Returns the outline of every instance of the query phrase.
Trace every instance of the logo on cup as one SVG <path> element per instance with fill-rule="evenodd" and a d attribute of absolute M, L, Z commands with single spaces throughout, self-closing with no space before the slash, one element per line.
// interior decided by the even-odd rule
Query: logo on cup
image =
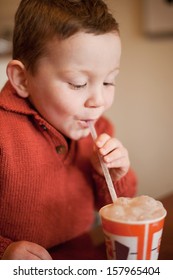
<path fill-rule="evenodd" d="M 105 237 L 106 247 L 108 259 L 114 259 L 125 260 L 129 259 L 133 260 L 152 259 L 157 259 L 158 257 L 161 240 L 164 219 L 154 222 L 143 224 L 127 224 L 115 222 L 110 221 L 103 218 L 102 221 Z"/>

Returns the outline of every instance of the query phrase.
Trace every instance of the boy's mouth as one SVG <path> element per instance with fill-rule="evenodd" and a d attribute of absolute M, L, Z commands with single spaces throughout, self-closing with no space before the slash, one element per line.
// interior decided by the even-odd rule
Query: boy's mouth
<path fill-rule="evenodd" d="M 88 122 L 91 121 L 94 123 L 96 122 L 96 119 L 91 119 L 93 120 L 89 119 L 86 119 L 88 120 L 80 120 L 78 121 L 79 125 L 83 128 L 88 128 L 89 127 Z"/>

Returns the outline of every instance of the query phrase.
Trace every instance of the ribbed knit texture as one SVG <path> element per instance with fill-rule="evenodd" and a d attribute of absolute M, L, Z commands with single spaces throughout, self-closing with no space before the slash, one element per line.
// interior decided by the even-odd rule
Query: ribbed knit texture
<path fill-rule="evenodd" d="M 23 99 L 17 96 L 9 81 L 0 94 L 0 258 L 10 242 L 21 240 L 25 240 L 37 243 L 48 249 L 77 236 L 88 230 L 92 226 L 94 215 L 94 209 L 98 208 L 111 201 L 104 178 L 96 173 L 92 168 L 90 164 L 90 159 L 93 147 L 93 143 L 91 137 L 89 136 L 79 141 L 72 141 L 69 147 L 65 138 L 39 115 L 32 107 L 27 99 Z M 115 184 L 118 195 L 129 196 L 133 196 L 136 189 L 136 179 L 134 173 L 130 170 L 127 175 Z M 106 119 L 102 118 L 97 123 L 97 130 L 98 134 L 105 132 L 112 133 L 112 127 Z"/>

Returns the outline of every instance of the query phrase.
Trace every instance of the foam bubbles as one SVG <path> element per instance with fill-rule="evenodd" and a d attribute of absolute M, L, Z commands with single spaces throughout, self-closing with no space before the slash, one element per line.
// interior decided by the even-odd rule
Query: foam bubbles
<path fill-rule="evenodd" d="M 161 202 L 154 199 L 154 198 L 147 196 L 143 195 L 133 198 L 129 198 L 121 197 L 117 199 L 114 203 L 109 205 L 109 206 L 102 209 L 102 215 L 106 218 L 113 220 L 130 221 L 138 221 L 151 220 L 156 219 L 165 214 L 165 210 Z"/>

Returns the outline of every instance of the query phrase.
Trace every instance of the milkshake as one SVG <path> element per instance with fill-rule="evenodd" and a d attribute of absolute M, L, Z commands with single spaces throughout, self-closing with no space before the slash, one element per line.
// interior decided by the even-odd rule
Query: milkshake
<path fill-rule="evenodd" d="M 133 260 L 140 259 L 158 259 L 160 245 L 165 215 L 166 217 L 166 211 L 163 206 L 161 202 L 154 199 L 148 196 L 143 196 L 132 198 L 127 198 L 121 197 L 116 199 L 114 203 L 107 205 L 101 208 L 99 212 L 101 217 L 103 229 L 105 237 L 106 246 L 107 254 L 108 259 L 129 259 Z"/>

